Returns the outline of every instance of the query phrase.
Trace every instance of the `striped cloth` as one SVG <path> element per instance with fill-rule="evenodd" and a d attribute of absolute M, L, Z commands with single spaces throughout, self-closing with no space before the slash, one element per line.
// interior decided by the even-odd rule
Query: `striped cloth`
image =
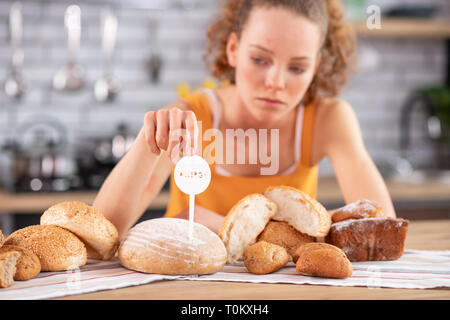
<path fill-rule="evenodd" d="M 405 250 L 403 256 L 397 261 L 357 262 L 352 263 L 354 270 L 351 277 L 344 279 L 334 279 L 303 276 L 296 273 L 295 265 L 291 262 L 281 269 L 271 274 L 257 275 L 249 273 L 241 261 L 233 265 L 226 265 L 221 271 L 211 275 L 193 276 L 170 276 L 154 274 L 144 274 L 123 268 L 118 260 L 106 261 L 91 260 L 79 270 L 62 272 L 42 272 L 36 277 L 27 281 L 16 281 L 11 288 L 0 289 L 0 299 L 43 299 L 59 297 L 145 284 L 160 280 L 226 281 L 234 282 L 302 284 L 339 286 L 360 286 L 372 288 L 394 288 L 425 289 L 443 287 L 450 288 L 450 251 L 437 251 Z"/>

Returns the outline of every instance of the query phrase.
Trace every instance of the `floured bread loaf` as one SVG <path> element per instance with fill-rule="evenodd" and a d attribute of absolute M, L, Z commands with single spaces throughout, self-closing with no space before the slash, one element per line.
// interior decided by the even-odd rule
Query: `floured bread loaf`
<path fill-rule="evenodd" d="M 87 252 L 87 258 L 96 259 L 108 260 L 112 258 L 117 250 L 119 243 L 119 239 L 118 232 L 114 225 L 108 220 L 97 209 L 82 202 L 76 201 L 71 202 L 65 202 L 54 205 L 45 211 L 40 220 L 40 225 L 55 225 L 67 229 L 79 237 L 83 241 L 86 246 Z"/>
<path fill-rule="evenodd" d="M 85 246 L 78 237 L 69 231 L 60 227 L 52 225 L 34 225 L 17 230 L 8 236 L 4 244 L 22 247 L 31 251 L 38 257 L 41 265 L 41 271 L 62 271 L 76 269 L 86 264 L 87 254 Z"/>
<path fill-rule="evenodd" d="M 231 208 L 225 219 L 218 234 L 224 243 L 228 253 L 227 262 L 234 263 L 242 257 L 245 247 L 256 242 L 257 237 L 264 229 L 268 222 L 276 212 L 277 208 L 275 203 L 261 194 L 250 194 L 239 201 Z"/>
<path fill-rule="evenodd" d="M 14 275 L 16 272 L 16 263 L 20 256 L 19 252 L 13 251 L 8 252 L 0 253 L 0 288 L 6 288 L 11 286 L 14 282 Z"/>
<path fill-rule="evenodd" d="M 36 276 L 41 271 L 41 267 L 39 259 L 34 253 L 27 249 L 18 246 L 10 245 L 5 245 L 0 248 L 0 254 L 14 251 L 20 254 L 20 256 L 16 264 L 16 271 L 14 275 L 14 280 L 28 280 Z"/>
<path fill-rule="evenodd" d="M 121 243 L 118 252 L 118 256 L 121 263 L 126 268 L 146 273 L 177 275 L 208 274 L 217 272 L 225 265 L 227 256 L 225 247 L 220 238 L 208 228 L 198 223 L 193 223 L 192 236 L 190 240 L 189 227 L 189 220 L 175 218 L 159 218 L 145 221 L 138 224 L 128 231 Z"/>
<path fill-rule="evenodd" d="M 326 242 L 338 247 L 344 251 L 350 261 L 364 261 L 395 260 L 400 258 L 404 250 L 404 245 L 408 228 L 408 221 L 403 219 L 397 219 L 382 217 L 374 218 L 350 219 L 332 224 L 330 232 L 326 238 Z"/>
<path fill-rule="evenodd" d="M 319 202 L 312 198 L 307 194 L 295 188 L 287 186 L 275 186 L 273 187 L 269 187 L 264 193 L 265 196 L 275 202 L 278 208 L 277 212 L 272 219 L 279 221 L 284 221 L 288 223 L 299 231 L 314 237 L 324 237 L 329 231 L 331 223 L 331 218 L 327 211 Z"/>
<path fill-rule="evenodd" d="M 286 250 L 282 247 L 275 244 L 264 241 L 259 241 L 252 245 L 248 246 L 244 249 L 244 263 L 248 271 L 255 274 L 266 274 L 274 272 L 286 265 L 289 259 L 289 256 Z"/>
<path fill-rule="evenodd" d="M 286 222 L 281 221 L 277 221 L 271 220 L 266 226 L 262 233 L 258 235 L 257 241 L 266 241 L 277 245 L 282 247 L 286 249 L 291 259 L 295 262 L 294 255 L 297 248 L 303 244 L 310 243 L 315 241 L 314 237 L 304 234 L 300 232 Z"/>
<path fill-rule="evenodd" d="M 376 217 L 381 215 L 381 208 L 375 201 L 364 199 L 359 200 L 351 203 L 335 210 L 332 215 L 332 222 L 337 222 L 349 219 L 359 219 L 372 217 Z"/>

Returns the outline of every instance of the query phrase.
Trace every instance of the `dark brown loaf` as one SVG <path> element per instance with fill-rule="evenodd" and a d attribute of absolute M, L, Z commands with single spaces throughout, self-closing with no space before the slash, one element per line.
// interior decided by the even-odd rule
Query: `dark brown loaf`
<path fill-rule="evenodd" d="M 14 282 L 14 275 L 16 271 L 16 263 L 20 256 L 19 252 L 13 251 L 9 251 L 11 252 L 0 253 L 0 288 L 6 288 L 11 286 Z"/>
<path fill-rule="evenodd" d="M 350 261 L 367 261 L 396 260 L 402 256 L 409 223 L 408 220 L 382 217 L 376 218 L 352 219 L 339 222 L 333 224 L 329 233 L 326 238 L 326 242 L 341 248 L 346 254 Z"/>
<path fill-rule="evenodd" d="M 359 219 L 372 217 L 376 217 L 381 215 L 381 208 L 375 201 L 364 199 L 363 199 L 353 202 L 334 211 L 331 218 L 333 222 L 337 222 L 349 219 Z"/>
<path fill-rule="evenodd" d="M 60 227 L 52 225 L 35 225 L 17 230 L 7 237 L 4 245 L 14 245 L 25 248 L 33 252 L 39 258 L 41 266 L 41 271 L 62 271 L 76 269 L 85 264 L 87 259 L 87 254 L 85 246 L 78 237 L 69 231 Z"/>
<path fill-rule="evenodd" d="M 276 271 L 285 265 L 289 261 L 289 256 L 286 250 L 282 247 L 275 244 L 264 241 L 260 241 L 252 245 L 248 246 L 244 249 L 244 263 L 246 267 L 251 273 L 258 274 L 266 274 L 271 273 Z"/>
<path fill-rule="evenodd" d="M 353 270 L 352 265 L 342 250 L 329 244 L 323 243 L 310 243 L 300 246 L 297 250 L 295 254 L 298 258 L 296 264 L 296 271 L 302 275 L 332 278 L 346 278 L 351 276 Z"/>
<path fill-rule="evenodd" d="M 266 241 L 277 245 L 285 248 L 287 252 L 291 258 L 293 257 L 297 248 L 303 244 L 310 243 L 315 241 L 314 237 L 308 235 L 300 232 L 286 222 L 278 221 L 271 220 L 266 226 L 262 233 L 258 236 L 257 241 Z"/>
<path fill-rule="evenodd" d="M 34 277 L 41 272 L 41 265 L 38 257 L 31 251 L 27 249 L 18 246 L 10 245 L 5 245 L 0 248 L 0 254 L 14 251 L 19 253 L 20 256 L 16 264 L 16 271 L 14 275 L 14 280 L 28 280 Z"/>

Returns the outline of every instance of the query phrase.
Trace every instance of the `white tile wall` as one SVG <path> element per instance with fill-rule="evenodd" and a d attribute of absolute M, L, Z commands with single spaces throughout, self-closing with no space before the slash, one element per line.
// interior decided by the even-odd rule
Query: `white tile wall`
<path fill-rule="evenodd" d="M 63 15 L 68 2 L 48 1 L 25 1 L 23 5 L 25 62 L 23 72 L 28 84 L 27 94 L 19 104 L 10 101 L 0 92 L 0 145 L 5 140 L 14 124 L 11 110 L 17 111 L 17 122 L 25 121 L 38 115 L 48 115 L 58 119 L 68 127 L 73 143 L 80 137 L 103 135 L 113 132 L 118 123 L 125 120 L 136 133 L 142 124 L 142 118 L 147 110 L 163 107 L 176 99 L 175 86 L 184 81 L 196 88 L 208 75 L 202 60 L 205 48 L 206 28 L 217 13 L 218 1 L 210 0 L 191 0 L 197 6 L 192 10 L 176 9 L 160 13 L 160 24 L 157 30 L 157 48 L 165 60 L 160 83 L 151 84 L 145 65 L 151 51 L 149 10 L 122 9 L 117 12 L 119 25 L 114 70 L 121 84 L 121 90 L 115 104 L 100 104 L 95 102 L 92 92 L 93 82 L 102 74 L 103 66 L 100 30 L 100 5 L 81 1 L 82 15 L 82 37 L 79 60 L 86 70 L 86 86 L 81 92 L 68 94 L 56 93 L 50 89 L 51 80 L 55 72 L 66 63 L 66 33 L 63 26 Z M 341 96 L 352 104 L 359 120 L 367 149 L 377 163 L 382 163 L 398 155 L 399 125 L 400 108 L 408 93 L 418 87 L 442 83 L 446 61 L 444 41 L 430 39 L 382 39 L 360 38 L 359 49 L 365 63 L 357 74 L 353 75 Z M 8 12 L 13 0 L 0 0 L 0 83 L 7 76 L 10 53 L 6 24 Z M 429 161 L 430 148 L 424 136 L 423 123 L 419 110 L 412 134 L 415 158 L 418 163 Z M 366 3 L 379 5 L 383 10 L 397 4 L 423 3 L 419 0 L 370 0 Z M 438 14 L 450 17 L 450 2 L 446 0 L 431 0 L 443 7 Z M 321 165 L 321 175 L 332 174 L 332 169 L 327 159 Z"/>

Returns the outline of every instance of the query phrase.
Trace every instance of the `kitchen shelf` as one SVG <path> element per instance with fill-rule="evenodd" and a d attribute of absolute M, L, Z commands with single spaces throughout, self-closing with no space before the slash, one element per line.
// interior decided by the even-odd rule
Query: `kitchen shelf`
<path fill-rule="evenodd" d="M 450 38 L 450 21 L 433 19 L 401 18 L 393 18 L 381 17 L 381 29 L 367 29 L 366 20 L 352 21 L 350 22 L 358 36 L 383 37 L 405 37 L 428 38 L 435 38 L 446 39 Z"/>

